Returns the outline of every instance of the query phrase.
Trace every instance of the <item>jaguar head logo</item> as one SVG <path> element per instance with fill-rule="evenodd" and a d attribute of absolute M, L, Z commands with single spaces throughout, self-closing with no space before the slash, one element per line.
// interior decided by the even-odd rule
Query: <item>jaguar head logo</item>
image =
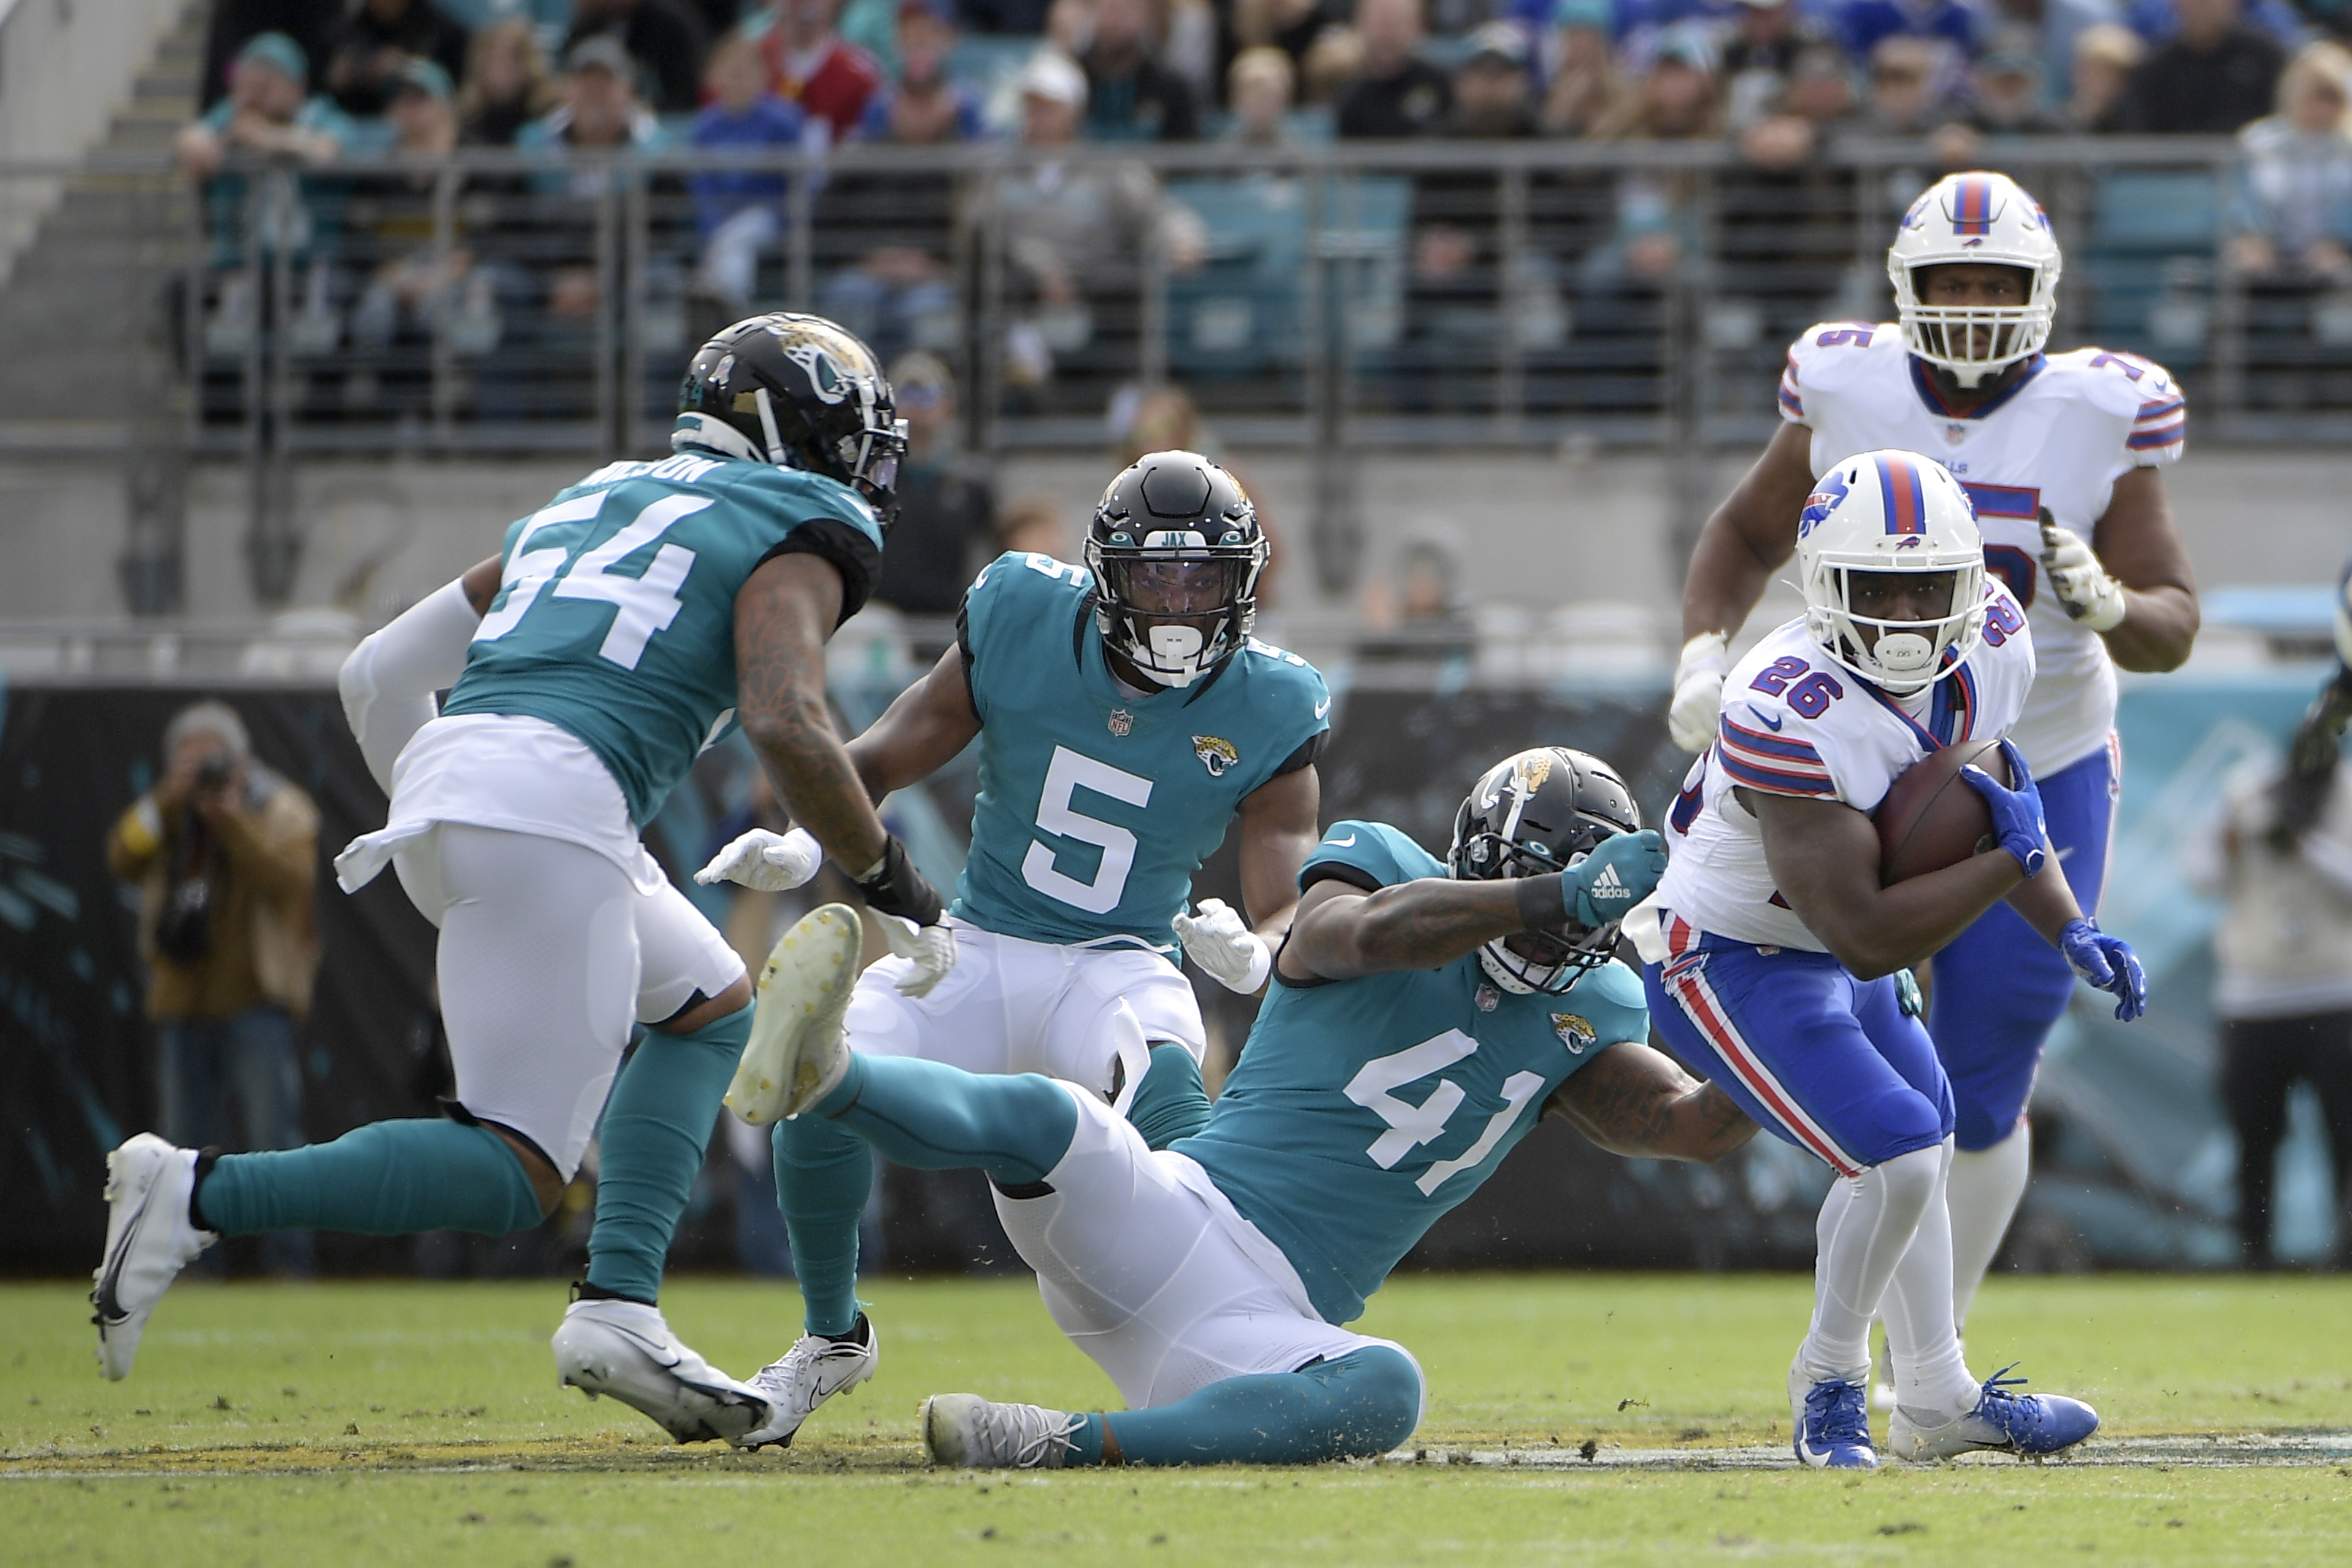
<path fill-rule="evenodd" d="M 1597 1040 L 1597 1030 L 1584 1017 L 1570 1013 L 1552 1013 L 1549 1019 L 1557 1036 L 1572 1055 L 1580 1055 Z"/>
<path fill-rule="evenodd" d="M 1237 749 L 1228 741 L 1219 737 L 1196 735 L 1192 737 L 1196 755 L 1213 778 L 1221 778 L 1239 761 Z"/>

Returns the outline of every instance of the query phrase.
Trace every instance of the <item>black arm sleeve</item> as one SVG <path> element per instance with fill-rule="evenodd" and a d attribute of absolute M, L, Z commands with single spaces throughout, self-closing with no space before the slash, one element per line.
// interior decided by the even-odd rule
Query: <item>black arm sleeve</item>
<path fill-rule="evenodd" d="M 835 518 L 818 518 L 803 521 L 764 555 L 759 563 L 790 553 L 813 553 L 835 566 L 842 580 L 843 596 L 836 627 L 862 609 L 880 580 L 881 552 L 859 528 Z"/>
<path fill-rule="evenodd" d="M 972 680 L 975 653 L 971 644 L 968 620 L 969 594 L 969 591 L 959 603 L 956 619 L 957 643 L 967 688 L 967 700 L 975 720 L 985 723 L 978 708 L 976 694 Z"/>
<path fill-rule="evenodd" d="M 1274 770 L 1271 778 L 1278 778 L 1314 765 L 1328 747 L 1331 733 L 1327 727 L 1308 737 Z"/>

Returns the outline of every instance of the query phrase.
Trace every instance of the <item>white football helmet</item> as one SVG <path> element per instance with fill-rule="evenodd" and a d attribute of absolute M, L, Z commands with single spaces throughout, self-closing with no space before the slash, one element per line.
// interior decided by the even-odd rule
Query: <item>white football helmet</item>
<path fill-rule="evenodd" d="M 2029 193 L 2003 173 L 1970 171 L 1945 177 L 1918 197 L 1906 214 L 1886 256 L 1906 347 L 1919 359 L 1950 371 L 1963 387 L 1975 388 L 1987 377 L 2042 350 L 2051 334 L 2063 260 L 2046 214 Z M 1922 304 L 1915 286 L 1916 269 L 1966 262 L 2015 267 L 2032 274 L 2026 304 L 2017 307 L 1940 307 Z M 1971 329 L 1989 329 L 1982 353 Z"/>
<path fill-rule="evenodd" d="M 1847 458 L 1818 478 L 1801 513 L 1796 552 L 1809 632 L 1837 664 L 1884 689 L 1898 695 L 1916 692 L 1947 675 L 1973 650 L 1982 633 L 1986 612 L 1982 543 L 1972 504 L 1958 481 L 1939 463 L 1913 452 L 1884 450 Z M 1887 621 L 1857 616 L 1853 610 L 1853 578 L 1861 573 L 1951 574 L 1951 596 L 1941 615 L 1920 621 Z M 1864 637 L 1863 627 L 1874 628 L 1874 640 Z"/>

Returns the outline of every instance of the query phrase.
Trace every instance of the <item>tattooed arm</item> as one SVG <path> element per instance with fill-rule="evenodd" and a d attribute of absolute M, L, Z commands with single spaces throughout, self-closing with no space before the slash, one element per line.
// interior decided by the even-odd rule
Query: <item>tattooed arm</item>
<path fill-rule="evenodd" d="M 1276 966 L 1283 977 L 1300 981 L 1348 979 L 1381 972 L 1436 968 L 1473 952 L 1487 941 L 1528 930 L 1521 898 L 1523 883 L 1543 882 L 1551 885 L 1544 899 L 1553 910 L 1560 907 L 1557 874 L 1546 878 L 1462 883 L 1434 876 L 1399 883 L 1370 893 L 1338 879 L 1316 882 L 1301 899 Z"/>
<path fill-rule="evenodd" d="M 1695 1079 L 1668 1057 L 1643 1043 L 1622 1041 L 1605 1047 L 1597 1058 L 1561 1084 L 1547 1103 L 1546 1112 L 1559 1113 L 1597 1146 L 1619 1155 L 1712 1162 L 1745 1145 L 1758 1127 L 1718 1087 Z"/>
<path fill-rule="evenodd" d="M 843 586 L 836 568 L 814 553 L 774 556 L 754 571 L 736 598 L 735 622 L 739 721 L 791 818 L 815 837 L 834 862 L 854 878 L 884 856 L 888 838 L 847 751 L 832 726 L 825 697 L 824 644 L 837 621 Z"/>

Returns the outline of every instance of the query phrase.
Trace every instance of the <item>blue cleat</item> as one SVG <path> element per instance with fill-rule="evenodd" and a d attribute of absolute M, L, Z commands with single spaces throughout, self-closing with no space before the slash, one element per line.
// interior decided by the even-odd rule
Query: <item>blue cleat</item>
<path fill-rule="evenodd" d="M 1842 1380 L 1811 1382 L 1799 1365 L 1792 1365 L 1790 1377 L 1794 1452 L 1801 1462 L 1810 1468 L 1875 1469 L 1878 1461 L 1869 1431 L 1866 1391 L 1863 1386 Z"/>
<path fill-rule="evenodd" d="M 2071 1448 L 2094 1434 L 2100 1425 L 2095 1410 L 2082 1401 L 2056 1395 L 2018 1395 L 2008 1391 L 2027 1380 L 2006 1376 L 2012 1367 L 2004 1367 L 1982 1384 L 1979 1404 L 1973 1411 L 1937 1426 L 1917 1425 L 1899 1405 L 1890 1420 L 1890 1449 L 1907 1461 L 1937 1460 L 1975 1451 L 2002 1451 L 2039 1458 Z"/>

